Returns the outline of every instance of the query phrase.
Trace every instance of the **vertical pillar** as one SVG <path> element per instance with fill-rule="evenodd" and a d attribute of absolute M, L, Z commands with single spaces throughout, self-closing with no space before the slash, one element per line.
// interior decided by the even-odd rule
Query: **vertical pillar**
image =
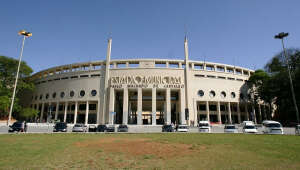
<path fill-rule="evenodd" d="M 209 114 L 210 116 L 209 103 L 210 102 L 206 101 L 206 112 L 207 116 L 206 114 L 207 120 L 208 121 L 210 121 Z"/>
<path fill-rule="evenodd" d="M 218 100 L 217 105 L 218 118 L 218 122 L 221 124 L 222 124 L 221 113 L 220 107 L 220 103 Z"/>
<path fill-rule="evenodd" d="M 137 123 L 138 125 L 142 125 L 142 88 L 138 88 L 138 93 L 137 100 L 138 98 L 137 105 Z"/>
<path fill-rule="evenodd" d="M 98 99 L 97 104 L 97 108 L 96 121 L 97 125 L 98 124 L 102 123 L 100 122 L 100 119 L 101 115 L 100 117 L 101 112 L 100 103 L 100 99 Z M 105 120 L 101 120 L 103 123 L 104 121 Z"/>
<path fill-rule="evenodd" d="M 57 120 L 58 113 L 59 109 L 59 102 L 57 102 L 56 107 L 55 118 L 53 119 Z"/>
<path fill-rule="evenodd" d="M 64 115 L 64 122 L 66 122 L 67 113 L 68 103 L 69 102 L 65 102 L 65 106 Z"/>
<path fill-rule="evenodd" d="M 88 123 L 88 119 L 89 109 L 89 101 L 86 101 L 86 107 L 85 120 L 85 125 L 89 124 Z"/>
<path fill-rule="evenodd" d="M 264 103 L 263 106 L 263 111 L 264 109 L 263 114 L 264 112 L 263 116 L 263 120 L 267 119 L 266 109 L 266 105 Z"/>
<path fill-rule="evenodd" d="M 185 116 L 185 93 L 184 95 L 185 91 L 184 88 L 181 88 L 180 91 L 180 124 L 187 124 Z"/>
<path fill-rule="evenodd" d="M 230 103 L 229 101 L 228 103 L 228 113 L 229 119 L 229 123 L 232 124 L 231 110 Z"/>
<path fill-rule="evenodd" d="M 246 120 L 249 121 L 249 116 L 248 109 L 248 105 L 249 104 L 245 103 L 245 110 L 246 116 Z"/>
<path fill-rule="evenodd" d="M 166 91 L 166 115 L 167 113 L 166 118 L 166 124 L 171 124 L 171 97 L 170 97 L 171 95 L 170 88 L 167 88 Z"/>
<path fill-rule="evenodd" d="M 76 101 L 75 104 L 74 119 L 74 124 L 78 123 L 77 122 L 77 118 L 78 106 L 78 101 Z"/>
<path fill-rule="evenodd" d="M 258 104 L 259 116 L 259 122 L 262 122 L 262 115 L 261 106 L 262 105 Z"/>
<path fill-rule="evenodd" d="M 127 125 L 128 123 L 128 89 L 126 86 L 123 90 L 123 121 L 122 123 Z"/>
<path fill-rule="evenodd" d="M 40 122 L 42 123 L 43 122 L 43 118 L 44 108 L 44 103 L 42 103 L 41 113 L 40 118 Z"/>
<path fill-rule="evenodd" d="M 251 117 L 252 115 L 254 119 L 253 120 L 256 125 L 257 123 L 256 115 L 255 108 L 255 107 L 252 103 L 252 112 Z"/>
<path fill-rule="evenodd" d="M 237 106 L 238 118 L 238 123 L 241 123 L 241 118 L 240 107 L 239 102 L 237 102 Z"/>
<path fill-rule="evenodd" d="M 152 125 L 156 125 L 156 88 L 152 88 Z"/>
<path fill-rule="evenodd" d="M 115 94 L 114 88 L 110 88 L 109 93 L 110 93 L 109 98 L 109 114 L 108 112 L 109 116 L 109 122 L 110 124 L 114 124 L 114 116 L 115 118 L 114 110 Z"/>

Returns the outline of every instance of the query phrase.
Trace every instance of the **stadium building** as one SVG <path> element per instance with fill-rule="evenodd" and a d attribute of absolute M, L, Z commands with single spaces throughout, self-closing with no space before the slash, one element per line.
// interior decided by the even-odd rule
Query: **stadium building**
<path fill-rule="evenodd" d="M 225 64 L 189 60 L 188 47 L 188 42 L 186 37 L 184 42 L 185 60 L 155 59 L 140 59 L 110 60 L 111 48 L 112 39 L 108 40 L 107 56 L 105 61 L 100 61 L 80 63 L 59 66 L 51 68 L 36 73 L 30 78 L 36 83 L 36 89 L 30 96 L 28 103 L 31 107 L 40 110 L 37 121 L 44 122 L 49 118 L 69 123 L 102 124 L 154 125 L 167 124 L 183 124 L 196 125 L 201 120 L 208 120 L 213 123 L 238 123 L 244 120 L 262 120 L 262 115 L 266 113 L 267 109 L 265 105 L 259 105 L 256 109 L 249 101 L 247 82 L 250 76 L 254 71 L 249 69 Z"/>

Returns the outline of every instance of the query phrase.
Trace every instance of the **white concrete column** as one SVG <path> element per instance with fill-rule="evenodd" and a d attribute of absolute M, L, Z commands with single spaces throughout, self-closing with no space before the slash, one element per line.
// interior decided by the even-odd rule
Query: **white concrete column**
<path fill-rule="evenodd" d="M 115 101 L 115 92 L 114 88 L 110 88 L 109 93 L 110 93 L 109 98 L 109 114 L 108 112 L 109 118 L 109 124 L 114 124 L 114 122 L 115 114 L 110 114 L 115 111 L 114 110 L 115 105 L 114 107 Z"/>
<path fill-rule="evenodd" d="M 156 125 L 156 88 L 152 88 L 152 125 Z"/>
<path fill-rule="evenodd" d="M 101 124 L 100 120 L 101 117 L 100 114 L 101 114 L 101 110 L 100 106 L 101 104 L 100 103 L 100 99 L 98 99 L 97 104 L 97 109 L 96 122 L 97 124 Z M 105 120 L 101 120 L 103 123 L 104 121 Z"/>
<path fill-rule="evenodd" d="M 88 119 L 89 109 L 89 101 L 86 101 L 86 107 L 85 120 L 85 125 L 89 124 L 88 123 Z"/>
<path fill-rule="evenodd" d="M 237 103 L 237 107 L 238 119 L 238 123 L 241 123 L 241 119 L 240 106 L 238 101 Z"/>
<path fill-rule="evenodd" d="M 210 102 L 206 101 L 206 115 L 207 121 L 211 122 L 210 121 L 210 117 L 209 119 L 210 112 L 209 107 L 209 103 Z"/>
<path fill-rule="evenodd" d="M 78 101 L 76 101 L 75 104 L 74 119 L 74 124 L 78 123 L 77 122 L 77 118 L 78 106 Z"/>
<path fill-rule="evenodd" d="M 187 124 L 185 117 L 185 92 L 184 88 L 181 88 L 180 91 L 180 124 Z"/>
<path fill-rule="evenodd" d="M 40 122 L 42 123 L 43 122 L 43 118 L 44 108 L 44 103 L 42 103 L 41 113 L 40 118 Z"/>
<path fill-rule="evenodd" d="M 222 120 L 220 107 L 220 103 L 218 100 L 217 105 L 218 118 L 218 122 L 221 124 L 222 124 Z"/>
<path fill-rule="evenodd" d="M 249 116 L 248 109 L 248 105 L 249 104 L 245 103 L 245 110 L 246 116 L 246 120 L 249 121 Z"/>
<path fill-rule="evenodd" d="M 167 88 L 166 91 L 166 124 L 171 124 L 171 95 L 170 88 Z"/>
<path fill-rule="evenodd" d="M 64 122 L 66 122 L 67 113 L 68 103 L 69 102 L 65 102 L 64 116 Z"/>
<path fill-rule="evenodd" d="M 123 90 L 123 121 L 122 123 L 127 125 L 128 123 L 128 99 L 129 101 L 128 96 L 128 89 L 126 86 Z"/>
<path fill-rule="evenodd" d="M 142 88 L 138 88 L 138 92 L 137 101 L 138 99 L 137 104 L 137 125 L 142 125 L 143 121 L 142 123 Z"/>
<path fill-rule="evenodd" d="M 53 119 L 57 120 L 58 113 L 59 109 L 59 102 L 57 102 L 56 107 L 55 118 Z"/>
<path fill-rule="evenodd" d="M 228 113 L 229 119 L 229 123 L 232 124 L 231 110 L 230 103 L 229 101 L 228 103 Z"/>

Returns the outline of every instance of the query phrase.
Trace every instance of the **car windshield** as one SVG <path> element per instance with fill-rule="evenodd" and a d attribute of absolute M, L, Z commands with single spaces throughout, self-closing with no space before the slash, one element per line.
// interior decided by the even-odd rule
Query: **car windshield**
<path fill-rule="evenodd" d="M 209 126 L 209 124 L 207 123 L 200 123 L 199 125 L 200 127 L 205 126 Z"/>
<path fill-rule="evenodd" d="M 64 123 L 58 123 L 54 126 L 57 127 L 66 127 L 66 124 Z"/>
<path fill-rule="evenodd" d="M 127 126 L 125 125 L 120 125 L 119 128 L 127 128 Z"/>
<path fill-rule="evenodd" d="M 245 129 L 255 129 L 255 126 L 245 126 Z"/>
<path fill-rule="evenodd" d="M 267 124 L 266 127 L 276 128 L 280 128 L 281 126 L 281 124 L 277 123 L 269 123 L 271 124 Z"/>
<path fill-rule="evenodd" d="M 75 127 L 83 127 L 83 125 L 81 124 L 75 124 Z"/>
<path fill-rule="evenodd" d="M 180 126 L 177 128 L 182 129 L 187 129 L 187 126 Z"/>
<path fill-rule="evenodd" d="M 225 126 L 225 129 L 235 129 L 235 126 Z"/>
<path fill-rule="evenodd" d="M 18 122 L 16 122 L 11 126 L 16 127 L 22 127 L 22 123 Z"/>

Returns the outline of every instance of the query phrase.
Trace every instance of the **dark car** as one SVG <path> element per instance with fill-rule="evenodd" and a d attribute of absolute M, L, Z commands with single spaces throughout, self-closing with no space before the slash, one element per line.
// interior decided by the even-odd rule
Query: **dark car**
<path fill-rule="evenodd" d="M 128 132 L 128 126 L 126 125 L 119 125 L 118 130 L 118 132 Z"/>
<path fill-rule="evenodd" d="M 115 132 L 115 125 L 107 125 L 106 128 L 106 132 Z"/>
<path fill-rule="evenodd" d="M 174 132 L 174 129 L 172 125 L 163 125 L 162 128 L 162 132 Z"/>
<path fill-rule="evenodd" d="M 67 123 L 63 122 L 58 122 L 60 123 L 56 123 L 53 129 L 53 132 L 67 132 Z"/>
<path fill-rule="evenodd" d="M 89 125 L 88 132 L 97 132 L 97 126 L 95 125 Z"/>
<path fill-rule="evenodd" d="M 107 126 L 105 125 L 98 125 L 97 130 L 97 132 L 106 132 L 107 128 Z"/>
<path fill-rule="evenodd" d="M 27 126 L 26 122 L 16 122 L 14 123 L 12 124 L 14 125 L 9 126 L 9 128 L 8 132 L 16 132 L 14 131 L 19 132 L 26 132 L 27 130 Z"/>

